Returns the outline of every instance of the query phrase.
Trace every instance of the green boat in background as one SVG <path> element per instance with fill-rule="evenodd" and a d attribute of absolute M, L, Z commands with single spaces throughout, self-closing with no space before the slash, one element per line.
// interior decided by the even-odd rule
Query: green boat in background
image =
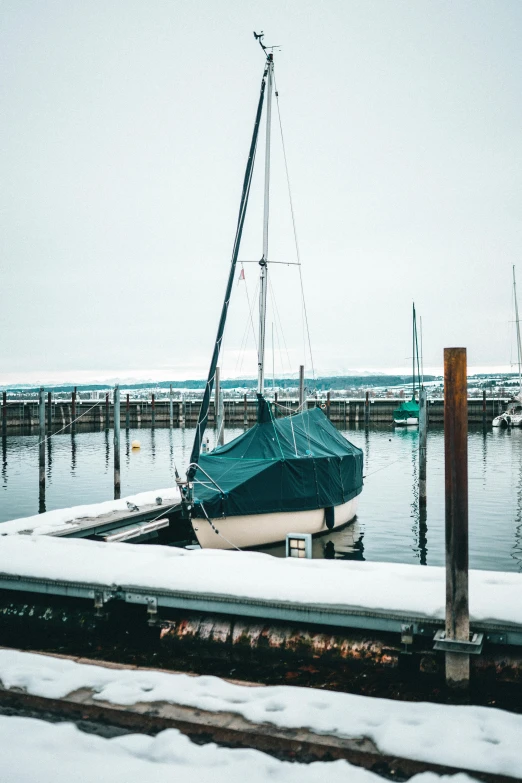
<path fill-rule="evenodd" d="M 411 400 L 401 403 L 399 408 L 393 411 L 393 420 L 395 425 L 400 426 L 418 426 L 419 422 L 419 405 L 416 396 L 416 364 L 417 366 L 417 377 L 420 389 L 420 375 L 418 346 L 416 316 L 415 306 L 413 302 L 413 357 L 412 396 Z"/>

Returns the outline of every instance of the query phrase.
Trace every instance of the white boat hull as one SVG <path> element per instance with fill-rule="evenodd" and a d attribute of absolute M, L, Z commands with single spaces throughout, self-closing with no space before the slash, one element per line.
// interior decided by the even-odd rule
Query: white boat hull
<path fill-rule="evenodd" d="M 284 541 L 288 533 L 309 533 L 313 534 L 330 532 L 325 523 L 325 509 L 321 508 L 305 511 L 285 512 L 225 517 L 211 520 L 219 532 L 217 534 L 206 519 L 193 519 L 193 527 L 198 541 L 202 548 L 225 549 L 257 547 Z M 352 520 L 357 512 L 358 496 L 347 502 L 334 508 L 334 530 Z"/>
<path fill-rule="evenodd" d="M 492 423 L 492 427 L 522 427 L 522 414 L 502 414 L 495 418 Z"/>
<path fill-rule="evenodd" d="M 398 419 L 394 419 L 394 424 L 397 426 L 418 426 L 419 422 L 419 420 L 420 419 L 411 417 L 411 418 L 396 420 Z"/>

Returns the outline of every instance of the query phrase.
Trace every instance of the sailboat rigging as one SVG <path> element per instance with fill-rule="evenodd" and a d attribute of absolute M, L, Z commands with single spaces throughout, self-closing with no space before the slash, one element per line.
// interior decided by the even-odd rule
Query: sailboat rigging
<path fill-rule="evenodd" d="M 514 298 L 517 344 L 519 387 L 518 393 L 514 395 L 507 408 L 503 413 L 493 419 L 492 425 L 495 427 L 501 427 L 506 428 L 522 426 L 522 347 L 520 329 L 520 324 L 516 285 L 515 267 L 514 264 L 512 269 L 513 279 L 513 294 Z"/>
<path fill-rule="evenodd" d="M 259 33 L 259 40 L 265 56 L 263 76 L 244 178 L 229 275 L 216 338 L 185 482 L 179 479 L 185 513 L 191 520 L 196 537 L 202 547 L 235 548 L 258 546 L 283 540 L 288 532 L 320 533 L 345 524 L 354 518 L 359 494 L 362 490 L 363 452 L 346 440 L 334 427 L 320 408 L 306 409 L 285 418 L 275 418 L 270 404 L 265 398 L 265 358 L 267 298 L 269 257 L 270 174 L 271 152 L 271 112 L 274 87 L 274 47 L 265 46 Z M 201 450 L 231 296 L 252 179 L 263 107 L 266 102 L 266 118 L 262 255 L 260 261 L 257 403 L 257 423 L 237 438 L 205 455 Z"/>
<path fill-rule="evenodd" d="M 398 426 L 417 426 L 419 422 L 419 405 L 416 398 L 416 366 L 417 368 L 417 379 L 420 387 L 420 371 L 418 342 L 416 312 L 415 305 L 413 302 L 412 317 L 412 360 L 413 364 L 412 371 L 412 396 L 411 400 L 403 403 L 393 413 L 394 424 Z"/>

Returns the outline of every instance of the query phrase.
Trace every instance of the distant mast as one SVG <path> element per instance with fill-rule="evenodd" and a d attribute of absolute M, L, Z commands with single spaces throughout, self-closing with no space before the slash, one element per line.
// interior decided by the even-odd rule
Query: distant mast
<path fill-rule="evenodd" d="M 517 340 L 518 359 L 519 381 L 519 391 L 518 395 L 520 396 L 522 392 L 522 349 L 520 331 L 520 325 L 518 307 L 517 295 L 516 286 L 515 269 L 515 265 L 513 265 L 513 286 L 515 305 Z"/>
<path fill-rule="evenodd" d="M 262 258 L 259 262 L 260 269 L 259 319 L 258 368 L 258 394 L 264 395 L 265 375 L 264 367 L 266 332 L 266 315 L 268 272 L 268 242 L 269 220 L 270 176 L 271 130 L 271 112 L 273 85 L 273 53 L 268 53 L 267 58 L 266 111 L 265 171 L 264 196 L 263 241 L 263 249 Z"/>

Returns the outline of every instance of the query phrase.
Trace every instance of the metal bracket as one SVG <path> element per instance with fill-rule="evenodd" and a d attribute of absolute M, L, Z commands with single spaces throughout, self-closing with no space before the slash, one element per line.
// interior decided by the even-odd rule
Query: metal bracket
<path fill-rule="evenodd" d="M 434 650 L 448 652 L 463 654 L 480 654 L 482 650 L 484 638 L 484 633 L 470 633 L 470 638 L 468 641 L 462 640 L 448 639 L 444 630 L 441 629 L 436 632 L 434 638 Z"/>
<path fill-rule="evenodd" d="M 113 597 L 111 592 L 104 591 L 94 591 L 94 602 L 95 612 L 96 616 L 102 616 L 103 614 L 102 610 L 105 604 Z"/>
<path fill-rule="evenodd" d="M 407 654 L 411 654 L 411 650 L 408 650 L 408 646 L 413 644 L 414 636 L 414 628 L 413 624 L 401 624 L 401 642 L 404 646 L 403 653 Z"/>
<path fill-rule="evenodd" d="M 157 597 L 144 594 L 125 593 L 125 602 L 130 603 L 146 605 L 147 609 L 149 626 L 155 624 L 158 612 L 158 606 Z"/>

